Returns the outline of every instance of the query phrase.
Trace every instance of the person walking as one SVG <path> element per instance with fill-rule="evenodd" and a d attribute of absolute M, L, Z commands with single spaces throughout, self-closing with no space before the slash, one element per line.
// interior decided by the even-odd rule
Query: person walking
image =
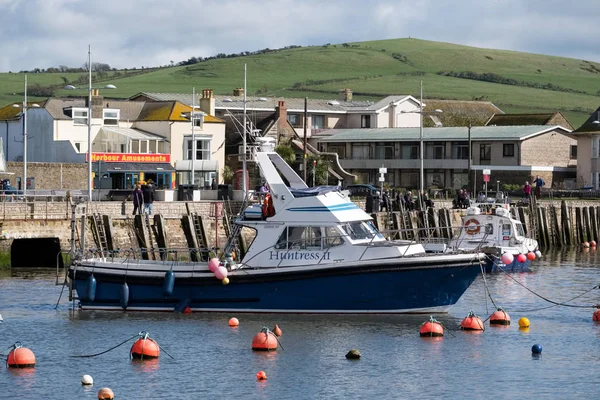
<path fill-rule="evenodd" d="M 523 187 L 523 189 L 524 195 L 527 200 L 529 200 L 531 196 L 531 186 L 528 181 L 526 181 Z"/>
<path fill-rule="evenodd" d="M 132 193 L 132 198 L 134 207 L 133 210 L 133 215 L 141 214 L 143 203 L 144 205 L 143 196 L 143 192 L 142 192 L 140 184 L 136 184 Z"/>
<path fill-rule="evenodd" d="M 538 199 L 539 199 L 541 195 L 541 188 L 546 185 L 545 184 L 544 180 L 538 175 L 537 175 L 535 181 L 534 179 L 533 184 L 535 184 L 535 192 L 534 190 L 535 198 Z"/>
<path fill-rule="evenodd" d="M 144 213 L 149 213 L 147 214 L 152 215 L 152 211 L 153 207 L 152 206 L 154 199 L 154 189 L 152 180 L 149 180 L 146 184 L 142 186 L 143 199 L 144 207 Z"/>

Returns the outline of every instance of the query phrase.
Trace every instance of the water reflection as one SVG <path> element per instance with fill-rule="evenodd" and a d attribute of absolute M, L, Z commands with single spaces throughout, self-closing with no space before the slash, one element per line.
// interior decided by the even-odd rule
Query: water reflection
<path fill-rule="evenodd" d="M 149 373 L 156 372 L 159 368 L 160 364 L 159 363 L 159 358 L 153 359 L 145 359 L 147 360 L 132 359 L 131 361 L 132 367 L 133 365 L 136 372 Z"/>

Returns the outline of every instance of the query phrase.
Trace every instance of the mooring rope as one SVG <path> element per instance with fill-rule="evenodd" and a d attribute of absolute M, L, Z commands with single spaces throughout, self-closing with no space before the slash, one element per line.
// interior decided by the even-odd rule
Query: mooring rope
<path fill-rule="evenodd" d="M 94 354 L 88 355 L 72 355 L 69 357 L 76 358 L 86 358 L 98 356 L 109 352 L 121 346 L 131 340 L 137 337 L 139 337 L 139 334 L 136 334 L 131 337 L 117 345 L 102 352 Z"/>
<path fill-rule="evenodd" d="M 537 293 L 526 286 L 520 282 L 511 275 L 500 266 L 497 267 L 503 272 L 511 279 L 519 285 L 534 295 L 547 302 L 554 305 L 538 309 L 526 310 L 513 310 L 517 312 L 536 311 L 549 308 L 556 306 L 561 306 L 575 308 L 597 308 L 597 305 L 579 305 L 567 304 L 570 302 L 585 295 L 594 290 L 600 287 L 600 285 L 596 285 L 590 289 L 585 292 L 570 299 L 565 302 L 557 302 L 550 299 Z"/>

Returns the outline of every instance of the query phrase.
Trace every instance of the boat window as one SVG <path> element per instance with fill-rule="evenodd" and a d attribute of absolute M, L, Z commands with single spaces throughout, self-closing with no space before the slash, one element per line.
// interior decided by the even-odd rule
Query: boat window
<path fill-rule="evenodd" d="M 288 227 L 281 235 L 275 247 L 278 249 L 285 249 L 286 247 L 292 249 L 321 248 L 321 242 L 322 236 L 320 227 Z"/>
<path fill-rule="evenodd" d="M 323 227 L 324 234 L 325 236 L 324 247 L 328 248 L 331 247 L 342 245 L 344 241 L 341 236 L 340 232 L 338 232 L 333 226 Z"/>
<path fill-rule="evenodd" d="M 303 248 L 303 235 L 306 227 L 288 227 L 288 247 L 294 249 L 298 249 Z"/>
<path fill-rule="evenodd" d="M 511 235 L 511 225 L 509 224 L 503 224 L 502 227 L 502 233 L 504 236 Z"/>
<path fill-rule="evenodd" d="M 489 223 L 485 225 L 485 233 L 489 235 L 492 235 L 493 233 L 493 224 Z"/>
<path fill-rule="evenodd" d="M 354 222 L 345 224 L 345 230 L 349 237 L 354 240 L 371 239 L 375 236 L 376 232 L 365 223 L 361 221 L 362 222 Z"/>
<path fill-rule="evenodd" d="M 517 236 L 525 236 L 524 228 L 520 222 L 516 222 L 518 223 L 515 223 L 516 233 Z"/>
<path fill-rule="evenodd" d="M 282 233 L 277 242 L 275 246 L 276 249 L 286 249 L 287 247 L 287 240 L 288 242 L 287 236 L 287 232 L 288 234 L 287 228 L 285 228 Z"/>

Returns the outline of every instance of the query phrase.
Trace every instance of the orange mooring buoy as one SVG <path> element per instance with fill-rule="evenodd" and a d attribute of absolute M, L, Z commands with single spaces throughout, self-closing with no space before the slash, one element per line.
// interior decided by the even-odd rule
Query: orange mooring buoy
<path fill-rule="evenodd" d="M 509 314 L 505 312 L 502 308 L 498 308 L 490 317 L 490 325 L 510 325 L 510 318 Z"/>
<path fill-rule="evenodd" d="M 266 380 L 267 378 L 267 376 L 265 372 L 261 370 L 262 371 L 257 372 L 256 376 L 258 381 Z"/>
<path fill-rule="evenodd" d="M 282 331 L 277 324 L 275 324 L 273 329 L 272 330 L 273 333 L 278 337 L 282 336 Z"/>
<path fill-rule="evenodd" d="M 13 348 L 10 352 L 7 359 L 7 363 L 8 367 L 15 368 L 30 368 L 35 367 L 36 359 L 34 353 L 29 349 L 21 346 L 21 342 L 16 342 Z"/>
<path fill-rule="evenodd" d="M 470 311 L 468 315 L 462 321 L 460 326 L 462 330 L 478 331 L 482 331 L 484 330 L 484 326 L 482 320 L 471 311 Z"/>
<path fill-rule="evenodd" d="M 444 329 L 442 325 L 432 316 L 430 316 L 430 320 L 422 324 L 420 330 L 420 337 L 442 337 L 444 334 Z"/>
<path fill-rule="evenodd" d="M 113 391 L 109 388 L 101 388 L 98 393 L 98 399 L 101 400 L 112 400 L 114 399 L 114 395 Z"/>
<path fill-rule="evenodd" d="M 277 339 L 274 333 L 270 331 L 266 326 L 260 332 L 255 335 L 252 341 L 252 350 L 263 351 L 267 351 L 276 350 L 278 345 Z"/>
<path fill-rule="evenodd" d="M 152 339 L 147 336 L 150 335 L 146 332 L 140 332 L 140 337 L 132 346 L 130 352 L 132 358 L 141 360 L 146 359 L 154 359 L 159 357 L 160 352 L 160 348 L 158 344 Z"/>
<path fill-rule="evenodd" d="M 600 309 L 599 309 L 595 311 L 593 315 L 593 321 L 597 321 L 600 322 Z"/>
<path fill-rule="evenodd" d="M 239 320 L 237 318 L 233 317 L 229 319 L 228 324 L 231 327 L 235 327 L 239 326 Z"/>

